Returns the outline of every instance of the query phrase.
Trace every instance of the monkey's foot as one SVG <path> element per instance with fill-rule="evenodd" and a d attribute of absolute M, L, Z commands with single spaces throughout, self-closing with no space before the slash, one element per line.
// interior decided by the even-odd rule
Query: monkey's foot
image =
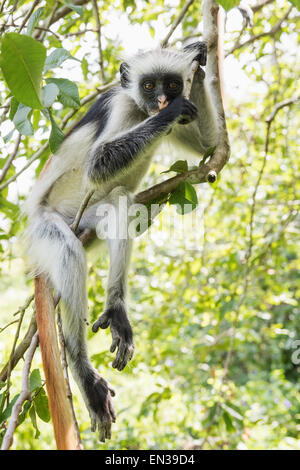
<path fill-rule="evenodd" d="M 97 332 L 99 328 L 104 329 L 108 328 L 110 326 L 112 338 L 112 344 L 109 351 L 113 353 L 117 349 L 116 357 L 112 364 L 112 367 L 120 371 L 124 369 L 127 363 L 132 359 L 134 352 L 133 334 L 131 326 L 129 322 L 123 302 L 121 302 L 116 305 L 109 308 L 98 319 L 94 324 L 92 328 L 93 333 Z"/>
<path fill-rule="evenodd" d="M 106 439 L 111 439 L 111 429 L 112 423 L 116 421 L 116 416 L 112 402 L 111 397 L 115 396 L 115 392 L 103 378 L 95 371 L 92 379 L 93 383 L 89 378 L 89 383 L 85 389 L 87 401 L 87 406 L 91 420 L 91 427 L 92 431 L 99 431 L 99 440 L 104 443 Z"/>

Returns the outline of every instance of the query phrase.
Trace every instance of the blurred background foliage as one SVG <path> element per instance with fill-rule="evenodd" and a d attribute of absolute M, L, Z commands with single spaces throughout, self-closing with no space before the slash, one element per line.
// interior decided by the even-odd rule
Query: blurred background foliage
<path fill-rule="evenodd" d="M 130 317 L 135 332 L 136 352 L 133 360 L 121 374 L 111 368 L 110 331 L 100 331 L 96 336 L 89 331 L 89 348 L 94 364 L 117 391 L 115 405 L 118 417 L 111 441 L 103 445 L 90 430 L 89 419 L 78 390 L 72 382 L 76 412 L 85 449 L 300 449 L 300 377 L 299 268 L 299 109 L 296 104 L 280 109 L 271 124 L 268 139 L 266 120 L 280 102 L 294 98 L 299 92 L 299 47 L 297 2 L 253 0 L 249 2 L 254 12 L 253 25 L 246 25 L 237 8 L 228 11 L 224 36 L 221 40 L 225 57 L 223 73 L 227 121 L 231 147 L 231 158 L 215 184 L 196 186 L 202 216 L 199 228 L 200 244 L 187 246 L 189 239 L 193 241 L 195 234 L 188 231 L 185 236 L 175 240 L 170 236 L 171 225 L 180 223 L 181 216 L 167 206 L 148 232 L 136 241 L 130 275 Z M 115 79 L 123 52 L 134 52 L 140 47 L 154 47 L 163 39 L 185 2 L 176 0 L 110 0 L 97 2 L 100 15 L 103 71 L 99 74 L 99 46 L 93 1 L 2 1 L 0 11 L 0 34 L 18 30 L 29 11 L 27 21 L 41 7 L 33 22 L 32 37 L 44 43 L 48 56 L 54 49 L 63 47 L 78 61 L 69 60 L 47 71 L 45 78 L 65 78 L 76 82 L 81 100 L 100 86 Z M 31 122 L 32 132 L 22 134 L 15 156 L 0 187 L 1 320 L 0 327 L 1 367 L 7 362 L 15 338 L 18 315 L 13 315 L 33 291 L 33 281 L 27 280 L 20 239 L 24 225 L 19 209 L 50 152 L 47 146 L 52 120 L 36 108 L 24 118 Z M 25 404 L 22 423 L 17 427 L 13 449 L 54 449 L 55 445 L 43 387 L 44 383 L 40 354 L 36 352 L 31 380 L 36 405 Z M 90 324 L 103 310 L 108 262 L 106 252 L 89 254 L 89 282 Z M 1 75 L 0 90 L 1 153 L 0 169 L 13 153 L 19 134 L 11 110 L 10 93 Z M 169 43 L 179 48 L 187 40 L 202 36 L 200 1 L 195 1 Z M 6 384 L 0 391 L 0 435 L 3 436 L 12 405 L 21 387 L 22 361 L 11 373 L 9 400 L 6 393 Z M 59 127 L 68 129 L 91 105 L 66 104 L 58 98 L 51 107 L 52 116 Z M 144 183 L 143 189 L 161 180 L 160 174 L 178 158 L 185 159 L 185 155 L 175 155 L 168 149 L 157 156 Z M 28 326 L 32 312 L 31 305 L 25 312 L 20 334 L 21 339 Z M 24 171 L 24 167 L 43 145 L 46 150 Z M 166 213 L 174 215 L 170 224 L 165 222 Z"/>

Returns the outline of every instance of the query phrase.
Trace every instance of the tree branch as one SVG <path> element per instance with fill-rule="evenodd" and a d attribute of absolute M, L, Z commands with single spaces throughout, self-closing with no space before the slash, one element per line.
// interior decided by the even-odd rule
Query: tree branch
<path fill-rule="evenodd" d="M 190 6 L 193 4 L 194 0 L 188 0 L 185 5 L 184 5 L 177 18 L 172 25 L 168 33 L 161 43 L 161 47 L 166 47 L 170 38 L 176 29 L 183 19 Z"/>
<path fill-rule="evenodd" d="M 103 61 L 103 52 L 102 48 L 101 31 L 101 25 L 99 11 L 98 7 L 97 0 L 92 0 L 92 3 L 95 21 L 96 21 L 97 31 L 97 38 L 98 44 L 99 56 L 100 74 L 102 79 L 102 83 L 106 81 L 105 76 Z"/>
<path fill-rule="evenodd" d="M 18 134 L 18 135 L 13 152 L 12 153 L 7 159 L 3 167 L 2 172 L 0 178 L 0 183 L 4 180 L 7 173 L 13 161 L 17 154 L 21 140 L 21 134 Z"/>
<path fill-rule="evenodd" d="M 293 6 L 291 6 L 282 18 L 278 20 L 278 22 L 272 27 L 270 31 L 267 32 L 263 32 L 249 38 L 249 39 L 242 43 L 238 43 L 233 46 L 231 50 L 226 53 L 225 56 L 226 57 L 233 53 L 235 50 L 240 49 L 266 36 L 269 36 L 274 37 L 281 27 L 283 22 L 287 19 L 290 13 L 293 8 Z"/>
<path fill-rule="evenodd" d="M 46 382 L 47 393 L 49 401 L 49 405 L 57 448 L 59 450 L 68 450 L 72 449 L 76 450 L 80 449 L 76 436 L 70 405 L 67 397 L 66 386 L 61 363 L 55 324 L 54 304 L 52 292 L 45 277 L 41 275 L 35 278 L 35 291 L 36 313 L 41 353 Z"/>
<path fill-rule="evenodd" d="M 25 359 L 22 378 L 22 387 L 21 392 L 18 398 L 13 407 L 11 417 L 5 434 L 2 443 L 1 450 L 8 450 L 11 446 L 13 442 L 13 436 L 17 426 L 19 417 L 22 407 L 26 400 L 30 400 L 31 398 L 29 382 L 29 376 L 32 360 L 36 349 L 38 344 L 38 336 L 37 331 L 33 337 L 28 351 Z"/>
<path fill-rule="evenodd" d="M 7 380 L 9 367 L 10 367 L 10 370 L 13 370 L 19 361 L 24 355 L 26 351 L 30 345 L 32 339 L 37 329 L 35 314 L 35 312 L 32 316 L 28 329 L 22 341 L 17 347 L 14 352 L 11 356 L 7 364 L 3 368 L 0 373 L 0 382 L 4 382 Z"/>

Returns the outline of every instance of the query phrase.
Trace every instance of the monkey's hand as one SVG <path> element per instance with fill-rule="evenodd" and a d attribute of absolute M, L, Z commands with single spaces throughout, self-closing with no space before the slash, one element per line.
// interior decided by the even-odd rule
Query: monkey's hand
<path fill-rule="evenodd" d="M 183 97 L 184 96 L 178 96 L 166 109 L 169 107 L 173 107 L 176 108 L 177 115 L 179 119 L 176 121 L 180 124 L 188 124 L 194 120 L 196 119 L 198 111 L 196 106 L 189 100 Z"/>
<path fill-rule="evenodd" d="M 191 52 L 195 51 L 195 56 L 193 60 L 197 60 L 198 61 L 200 65 L 205 66 L 207 61 L 207 43 L 198 41 L 196 42 L 188 45 L 184 47 L 183 51 Z"/>
<path fill-rule="evenodd" d="M 94 324 L 92 328 L 92 332 L 97 332 L 99 328 L 104 329 L 110 327 L 112 338 L 112 344 L 110 350 L 113 353 L 117 349 L 116 359 L 113 362 L 112 367 L 120 371 L 123 370 L 127 363 L 132 359 L 134 351 L 133 334 L 131 326 L 127 316 L 123 301 L 122 303 L 109 307 L 98 319 Z"/>

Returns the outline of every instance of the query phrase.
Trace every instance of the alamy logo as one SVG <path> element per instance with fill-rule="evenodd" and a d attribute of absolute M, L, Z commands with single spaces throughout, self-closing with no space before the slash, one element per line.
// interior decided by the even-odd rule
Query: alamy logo
<path fill-rule="evenodd" d="M 96 214 L 99 219 L 96 228 L 96 233 L 99 239 L 132 239 L 143 235 L 151 239 L 153 234 L 150 226 L 159 220 L 161 234 L 169 240 L 180 240 L 186 249 L 194 249 L 201 250 L 203 245 L 204 228 L 203 217 L 203 208 L 200 204 L 195 208 L 190 204 L 185 204 L 183 208 L 179 206 L 172 205 L 166 210 L 162 211 L 163 206 L 159 204 L 152 204 L 148 206 L 141 204 L 131 203 L 126 196 L 119 196 L 117 203 L 105 202 L 99 203 Z"/>

